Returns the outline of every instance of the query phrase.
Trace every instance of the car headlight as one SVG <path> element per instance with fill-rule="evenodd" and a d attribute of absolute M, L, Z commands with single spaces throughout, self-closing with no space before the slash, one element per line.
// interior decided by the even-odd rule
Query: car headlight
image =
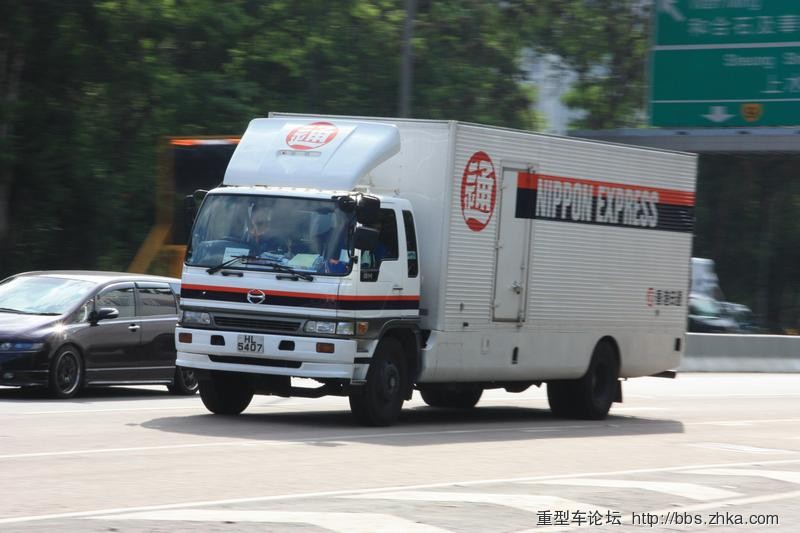
<path fill-rule="evenodd" d="M 354 327 L 354 323 L 349 321 L 338 322 L 328 321 L 307 321 L 304 326 L 303 330 L 307 333 L 315 333 L 329 335 L 353 335 L 355 330 Z"/>
<path fill-rule="evenodd" d="M 0 343 L 0 352 L 27 352 L 38 351 L 44 347 L 44 342 L 16 341 L 5 341 Z"/>
<path fill-rule="evenodd" d="M 180 321 L 182 325 L 189 325 L 210 326 L 212 322 L 210 314 L 206 312 L 192 311 L 186 310 L 181 313 Z"/>

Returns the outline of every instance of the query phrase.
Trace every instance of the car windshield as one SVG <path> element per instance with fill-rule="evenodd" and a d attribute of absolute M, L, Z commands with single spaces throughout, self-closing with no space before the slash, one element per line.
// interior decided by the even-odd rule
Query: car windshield
<path fill-rule="evenodd" d="M 287 267 L 299 272 L 312 272 L 317 274 L 344 275 L 351 271 L 351 259 L 348 250 L 348 237 L 353 224 L 353 215 L 338 208 L 335 200 L 232 194 L 212 194 L 205 198 L 194 226 L 186 260 L 187 265 L 214 268 L 226 263 L 225 269 L 252 269 L 277 270 L 276 265 Z"/>
<path fill-rule="evenodd" d="M 87 298 L 96 284 L 90 281 L 44 276 L 21 276 L 3 281 L 0 285 L 0 312 L 11 313 L 60 315 L 69 311 Z"/>

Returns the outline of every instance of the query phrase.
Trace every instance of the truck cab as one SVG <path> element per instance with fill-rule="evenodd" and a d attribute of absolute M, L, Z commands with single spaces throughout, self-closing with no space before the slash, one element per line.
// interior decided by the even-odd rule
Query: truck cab
<path fill-rule="evenodd" d="M 394 422 L 404 399 L 410 398 L 414 373 L 418 372 L 420 277 L 413 209 L 403 198 L 372 195 L 352 187 L 363 171 L 330 178 L 329 184 L 350 184 L 350 190 L 320 189 L 334 160 L 317 167 L 321 153 L 303 149 L 279 151 L 255 176 L 235 170 L 253 161 L 241 161 L 251 142 L 263 142 L 264 127 L 281 140 L 296 137 L 283 121 L 254 122 L 231 160 L 224 185 L 206 193 L 195 219 L 183 269 L 181 311 L 176 336 L 179 365 L 197 370 L 203 402 L 213 413 L 241 413 L 255 394 L 316 397 L 328 394 L 349 395 L 355 416 L 364 424 L 382 425 Z M 316 379 L 321 386 L 313 388 L 292 386 L 291 377 Z M 370 364 L 376 356 L 383 362 L 372 371 L 382 376 L 369 392 Z M 315 168 L 307 177 L 307 165 L 298 165 L 286 172 L 285 160 L 292 164 L 301 158 Z M 391 125 L 376 129 L 391 141 L 396 132 Z M 346 158 L 347 142 L 333 150 Z M 286 187 L 284 183 L 299 183 L 308 178 L 306 187 Z M 372 154 L 373 163 L 387 157 L 385 152 Z M 358 141 L 356 127 L 345 141 Z M 285 174 L 279 179 L 268 179 L 269 174 Z M 396 148 L 387 141 L 388 152 Z"/>

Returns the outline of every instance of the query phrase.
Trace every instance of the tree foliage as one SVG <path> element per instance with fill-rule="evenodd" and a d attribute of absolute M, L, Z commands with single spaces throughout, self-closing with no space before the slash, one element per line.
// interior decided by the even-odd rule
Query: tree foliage
<path fill-rule="evenodd" d="M 248 0 L 33 0 L 0 4 L 0 274 L 35 268 L 90 268 L 125 269 L 153 222 L 158 139 L 167 135 L 239 134 L 251 118 L 273 111 L 391 116 L 397 113 L 400 41 L 405 13 L 402 0 L 273 1 Z M 534 127 L 530 91 L 520 84 L 519 52 L 523 43 L 508 27 L 507 11 L 477 0 L 420 1 L 413 42 L 415 55 L 414 116 L 478 121 L 518 127 Z"/>
<path fill-rule="evenodd" d="M 567 106 L 583 112 L 583 117 L 572 125 L 581 129 L 603 129 L 621 127 L 642 126 L 646 90 L 645 68 L 649 41 L 649 27 L 651 3 L 640 0 L 524 0 L 516 5 L 521 17 L 528 21 L 526 34 L 531 47 L 540 52 L 557 56 L 562 67 L 576 75 L 576 81 L 564 99 Z"/>

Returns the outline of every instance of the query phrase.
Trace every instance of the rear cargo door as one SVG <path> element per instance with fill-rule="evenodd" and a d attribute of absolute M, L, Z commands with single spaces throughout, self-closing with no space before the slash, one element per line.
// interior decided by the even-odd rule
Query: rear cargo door
<path fill-rule="evenodd" d="M 494 288 L 493 317 L 494 321 L 510 321 L 523 322 L 525 318 L 525 306 L 527 298 L 527 279 L 531 226 L 531 220 L 516 217 L 517 190 L 518 175 L 528 175 L 528 169 L 503 168 L 500 196 L 500 212 L 496 248 L 497 249 Z"/>

